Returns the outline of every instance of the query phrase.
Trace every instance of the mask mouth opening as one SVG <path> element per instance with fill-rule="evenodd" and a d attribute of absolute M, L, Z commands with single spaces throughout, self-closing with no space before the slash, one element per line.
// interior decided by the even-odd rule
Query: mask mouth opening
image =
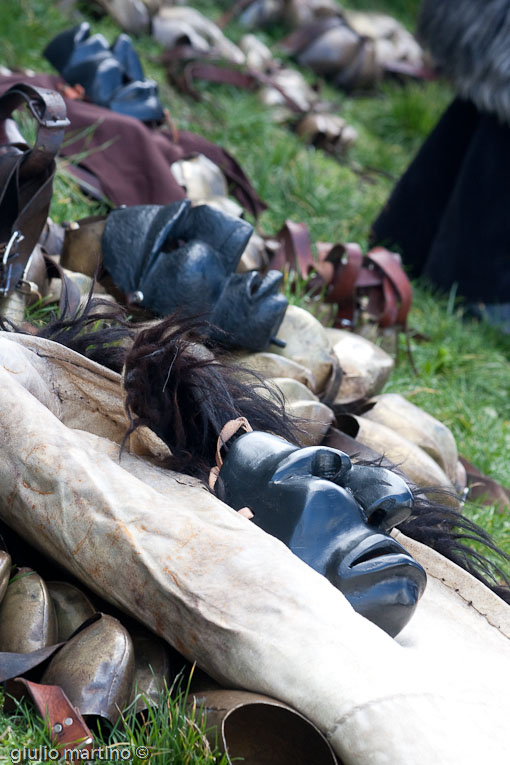
<path fill-rule="evenodd" d="M 402 547 L 396 542 L 390 538 L 386 539 L 380 539 L 369 545 L 362 543 L 353 551 L 352 558 L 348 565 L 349 569 L 353 569 L 363 564 L 378 561 L 383 566 L 400 565 L 411 558 Z"/>
<path fill-rule="evenodd" d="M 385 547 L 383 546 L 376 549 L 369 550 L 359 556 L 352 561 L 349 567 L 352 568 L 360 564 L 373 560 L 378 559 L 381 557 L 389 555 L 395 555 L 395 550 L 389 546 Z"/>

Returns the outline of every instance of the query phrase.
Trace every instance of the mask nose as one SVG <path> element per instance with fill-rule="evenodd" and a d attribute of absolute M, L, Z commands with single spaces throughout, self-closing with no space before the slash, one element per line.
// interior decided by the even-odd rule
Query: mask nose
<path fill-rule="evenodd" d="M 312 461 L 311 470 L 311 474 L 317 477 L 329 480 L 344 487 L 347 474 L 351 471 L 352 465 L 351 461 L 348 455 L 338 450 L 324 447 L 317 449 Z"/>
<path fill-rule="evenodd" d="M 411 514 L 413 503 L 413 496 L 409 487 L 402 477 L 386 468 L 356 465 L 346 474 L 344 485 L 350 491 L 366 513 L 369 523 L 372 527 L 382 531 L 388 531 L 409 518 Z"/>

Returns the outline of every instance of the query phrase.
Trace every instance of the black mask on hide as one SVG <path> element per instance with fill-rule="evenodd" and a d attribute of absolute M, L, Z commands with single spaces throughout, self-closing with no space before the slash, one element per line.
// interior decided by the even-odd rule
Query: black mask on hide
<path fill-rule="evenodd" d="M 258 350 L 264 350 L 276 334 L 283 319 L 288 303 L 279 290 L 283 278 L 281 273 L 271 270 L 263 279 L 256 271 L 236 275 L 235 270 L 253 230 L 247 222 L 218 211 L 206 205 L 192 207 L 188 199 L 167 206 L 147 205 L 114 210 L 108 217 L 102 241 L 103 263 L 118 287 L 126 294 L 139 293 L 139 302 L 158 316 L 165 316 L 177 311 L 184 316 L 200 316 L 224 332 L 212 332 L 213 339 L 229 345 Z"/>
<path fill-rule="evenodd" d="M 345 595 L 355 610 L 393 636 L 397 635 L 409 621 L 424 590 L 426 582 L 425 571 L 388 532 L 411 515 L 412 495 L 405 481 L 394 473 L 383 468 L 352 465 L 348 455 L 335 449 L 321 446 L 300 448 L 274 435 L 256 431 L 241 436 L 230 446 L 220 473 L 224 501 L 237 510 L 247 505 L 254 514 L 252 522 L 281 540 L 301 559 L 324 576 Z"/>
<path fill-rule="evenodd" d="M 139 58 L 128 35 L 120 34 L 112 47 L 102 34 L 90 35 L 90 26 L 86 21 L 77 26 L 60 33 L 48 45 L 44 51 L 44 55 L 70 85 L 82 85 L 89 100 L 98 105 L 109 108 L 113 111 L 140 119 L 145 122 L 162 121 L 164 117 L 163 109 L 159 101 L 156 82 L 145 77 Z"/>

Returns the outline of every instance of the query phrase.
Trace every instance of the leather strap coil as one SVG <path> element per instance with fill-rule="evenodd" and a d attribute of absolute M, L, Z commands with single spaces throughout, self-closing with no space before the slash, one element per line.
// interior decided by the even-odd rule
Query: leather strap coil
<path fill-rule="evenodd" d="M 0 146 L 0 295 L 6 297 L 13 291 L 25 272 L 28 261 L 46 222 L 52 195 L 52 185 L 56 167 L 55 158 L 64 137 L 65 128 L 69 125 L 64 101 L 58 92 L 22 83 L 13 86 L 0 97 L 0 133 L 9 141 L 11 135 L 16 141 Z M 38 125 L 36 139 L 32 149 L 20 141 L 19 133 L 13 131 L 9 119 L 13 111 L 25 103 Z"/>

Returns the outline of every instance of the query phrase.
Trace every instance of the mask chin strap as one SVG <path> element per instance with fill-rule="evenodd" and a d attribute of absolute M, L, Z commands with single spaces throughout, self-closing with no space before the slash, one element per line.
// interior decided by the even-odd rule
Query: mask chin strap
<path fill-rule="evenodd" d="M 216 464 L 210 471 L 208 481 L 209 488 L 214 492 L 215 485 L 219 475 L 223 463 L 222 450 L 228 441 L 240 430 L 244 430 L 246 433 L 253 432 L 253 429 L 245 417 L 238 417 L 238 418 L 230 420 L 224 425 L 218 437 L 216 451 Z M 249 507 L 242 507 L 237 512 L 245 518 L 250 519 L 255 516 Z"/>

